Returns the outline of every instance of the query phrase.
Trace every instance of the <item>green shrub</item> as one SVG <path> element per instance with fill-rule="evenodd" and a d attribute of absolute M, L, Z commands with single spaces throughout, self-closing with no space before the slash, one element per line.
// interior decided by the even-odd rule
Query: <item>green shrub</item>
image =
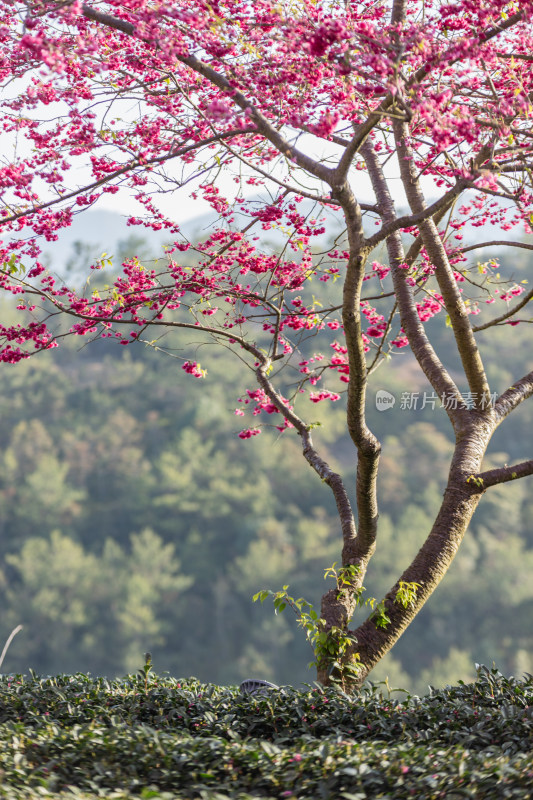
<path fill-rule="evenodd" d="M 121 800 L 132 797 L 166 800 L 173 798 L 239 798 L 339 798 L 359 800 L 369 797 L 400 798 L 532 798 L 533 772 L 531 753 L 533 722 L 533 677 L 520 681 L 480 668 L 476 682 L 431 692 L 427 697 L 395 699 L 372 687 L 351 698 L 335 689 L 312 687 L 298 691 L 287 686 L 263 696 L 240 695 L 239 690 L 153 676 L 131 676 L 115 682 L 79 674 L 46 679 L 18 676 L 2 678 L 0 688 L 0 798 L 105 798 Z"/>

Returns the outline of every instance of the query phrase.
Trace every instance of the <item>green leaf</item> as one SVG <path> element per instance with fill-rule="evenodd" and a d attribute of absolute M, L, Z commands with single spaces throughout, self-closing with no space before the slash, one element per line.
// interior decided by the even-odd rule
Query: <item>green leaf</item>
<path fill-rule="evenodd" d="M 270 590 L 262 590 L 253 595 L 253 602 L 257 602 L 259 600 L 262 604 L 269 595 L 270 593 Z"/>

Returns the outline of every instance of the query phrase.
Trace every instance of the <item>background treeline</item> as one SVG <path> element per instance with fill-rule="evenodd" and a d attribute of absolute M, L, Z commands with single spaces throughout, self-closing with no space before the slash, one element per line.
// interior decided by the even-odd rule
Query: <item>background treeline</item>
<path fill-rule="evenodd" d="M 340 559 L 340 537 L 332 497 L 302 458 L 298 437 L 269 431 L 244 443 L 235 436 L 244 419 L 233 416 L 239 395 L 254 382 L 244 366 L 226 352 L 199 347 L 195 355 L 209 371 L 205 381 L 185 376 L 179 359 L 138 344 L 125 348 L 108 341 L 65 341 L 60 348 L 13 367 L 2 364 L 0 390 L 0 644 L 19 622 L 25 626 L 12 645 L 3 670 L 51 673 L 83 671 L 112 677 L 140 667 L 145 650 L 152 652 L 156 669 L 225 685 L 253 676 L 296 685 L 315 677 L 306 667 L 313 655 L 290 613 L 275 618 L 268 603 L 261 607 L 250 602 L 255 591 L 290 584 L 291 592 L 318 604 L 324 589 L 323 570 Z M 495 664 L 505 673 L 533 672 L 533 580 L 533 501 L 530 478 L 488 491 L 450 572 L 410 630 L 371 676 L 416 691 L 475 675 L 474 662 Z M 451 445 L 449 420 L 442 408 L 402 409 L 401 393 L 429 390 L 411 356 L 404 351 L 373 378 L 373 389 L 387 389 L 398 398 L 394 410 L 377 412 L 370 397 L 370 425 L 383 442 L 378 550 L 368 577 L 368 595 L 382 596 L 420 547 L 436 513 L 447 475 Z M 514 328 L 503 326 L 485 337 L 492 344 L 483 350 L 493 390 L 501 391 L 532 366 L 530 330 L 524 325 Z M 331 464 L 354 475 L 354 449 L 345 432 L 343 402 L 312 407 L 307 417 L 325 423 L 315 434 Z M 486 466 L 530 458 L 533 404 L 525 404 L 497 433 Z M 444 315 L 429 323 L 440 356 L 454 370 Z M 183 338 L 163 342 L 173 355 L 191 356 Z M 512 265 L 518 277 L 523 277 L 524 257 Z M 1 307 L 3 320 L 15 313 L 5 302 Z M 301 344 L 312 352 L 320 342 Z M 122 254 L 136 246 L 125 242 Z"/>

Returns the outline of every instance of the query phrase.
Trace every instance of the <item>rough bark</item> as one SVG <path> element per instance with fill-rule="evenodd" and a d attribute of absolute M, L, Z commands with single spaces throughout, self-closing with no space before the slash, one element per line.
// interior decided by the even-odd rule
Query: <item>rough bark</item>
<path fill-rule="evenodd" d="M 343 289 L 342 316 L 350 370 L 347 405 L 347 425 L 350 436 L 357 450 L 356 493 L 358 517 L 358 534 L 351 547 L 345 547 L 342 555 L 343 565 L 356 564 L 360 567 L 359 577 L 355 589 L 361 585 L 368 562 L 374 551 L 377 528 L 378 511 L 377 500 L 377 472 L 381 447 L 377 439 L 367 426 L 365 416 L 367 377 L 367 369 L 362 334 L 360 305 L 366 259 L 368 252 L 364 245 L 364 235 L 360 209 L 349 187 L 343 186 L 333 192 L 342 206 L 346 220 L 350 252 Z"/>
<path fill-rule="evenodd" d="M 483 416 L 474 411 L 471 415 L 470 427 L 457 442 L 441 507 L 429 535 L 412 562 L 384 598 L 385 610 L 391 621 L 385 628 L 378 628 L 371 616 L 353 632 L 357 642 L 352 651 L 359 654 L 362 666 L 358 679 L 361 683 L 373 668 L 390 650 L 419 612 L 447 572 L 456 554 L 484 490 L 480 485 L 468 479 L 479 471 L 484 454 L 497 423 L 493 413 Z M 405 609 L 395 598 L 401 581 L 420 584 L 415 601 Z"/>
<path fill-rule="evenodd" d="M 358 571 L 349 586 L 341 594 L 338 587 L 332 588 L 322 597 L 321 615 L 326 633 L 334 629 L 346 630 L 355 609 L 368 564 L 375 550 L 378 518 L 377 489 L 377 476 L 381 444 L 367 426 L 365 415 L 367 380 L 367 368 L 362 336 L 360 301 L 368 250 L 365 246 L 361 210 L 348 184 L 332 187 L 332 194 L 342 207 L 346 221 L 350 252 L 343 289 L 342 316 L 350 370 L 347 404 L 347 428 L 357 451 L 356 495 L 358 523 L 356 537 L 345 539 L 342 554 L 342 566 L 356 565 Z M 318 661 L 317 679 L 326 685 L 329 681 L 330 673 L 329 663 Z"/>
<path fill-rule="evenodd" d="M 481 409 L 486 408 L 490 401 L 490 391 L 481 357 L 476 342 L 468 314 L 455 280 L 452 268 L 435 223 L 429 218 L 419 223 L 420 234 L 425 248 L 435 269 L 435 275 L 447 311 L 466 378 L 472 394 L 475 407 Z M 402 182 L 412 213 L 422 214 L 427 206 L 422 192 L 414 163 L 414 155 L 409 144 L 410 132 L 407 123 L 394 119 L 393 126 Z"/>
<path fill-rule="evenodd" d="M 407 263 L 399 230 L 394 224 L 396 220 L 395 207 L 384 175 L 371 143 L 366 143 L 361 152 L 364 157 L 378 202 L 384 226 L 391 231 L 386 237 L 386 243 L 393 282 L 398 304 L 402 326 L 409 340 L 411 349 L 430 384 L 440 397 L 455 398 L 458 406 L 453 409 L 454 403 L 447 403 L 446 408 L 453 425 L 460 414 L 461 396 L 455 383 L 438 357 L 425 332 L 424 326 L 418 316 L 412 288 L 407 282 L 405 271 L 399 268 L 400 264 Z M 418 254 L 418 247 L 414 247 L 408 256 L 414 259 Z"/>

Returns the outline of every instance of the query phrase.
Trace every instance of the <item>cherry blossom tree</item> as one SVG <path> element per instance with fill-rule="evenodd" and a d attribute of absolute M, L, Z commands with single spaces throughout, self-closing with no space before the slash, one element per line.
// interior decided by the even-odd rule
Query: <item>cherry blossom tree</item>
<path fill-rule="evenodd" d="M 448 570 L 482 495 L 496 485 L 533 474 L 533 460 L 486 470 L 482 462 L 494 430 L 533 393 L 533 377 L 524 352 L 524 373 L 495 398 L 476 339 L 478 331 L 526 322 L 533 290 L 499 272 L 494 247 L 533 249 L 524 237 L 533 225 L 533 54 L 532 0 L 167 0 L 1 0 L 2 127 L 7 144 L 0 169 L 2 195 L 1 289 L 16 297 L 21 321 L 0 326 L 2 360 L 11 364 L 58 345 L 63 336 L 114 338 L 123 345 L 154 340 L 163 330 L 184 329 L 235 354 L 250 366 L 250 386 L 235 414 L 253 419 L 238 435 L 248 440 L 272 422 L 284 436 L 299 435 L 304 458 L 333 493 L 338 511 L 340 568 L 334 574 L 337 585 L 323 596 L 320 615 L 309 623 L 317 635 L 318 677 L 324 684 L 345 670 L 345 686 L 358 685 L 408 627 Z M 349 627 L 378 538 L 377 484 L 380 443 L 365 420 L 369 374 L 403 348 L 410 348 L 431 390 L 443 403 L 456 439 L 442 504 L 422 547 L 382 601 L 354 631 Z M 41 251 L 79 214 L 115 192 L 127 194 L 139 204 L 128 224 L 166 231 L 170 244 L 154 266 L 130 258 L 106 291 L 81 291 L 45 268 Z M 314 403 L 345 402 L 346 424 L 354 446 L 355 477 L 336 474 L 312 439 Z M 218 219 L 202 242 L 189 242 L 180 230 L 180 207 L 206 200 Z M 448 348 L 459 354 L 463 374 L 451 373 L 431 345 L 426 322 L 439 313 L 449 328 Z M 197 379 L 206 375 L 190 351 L 182 369 Z M 488 256 L 483 263 L 471 265 L 469 251 Z M 314 335 L 324 353 L 308 351 Z M 176 212 L 162 211 L 170 195 Z"/>

